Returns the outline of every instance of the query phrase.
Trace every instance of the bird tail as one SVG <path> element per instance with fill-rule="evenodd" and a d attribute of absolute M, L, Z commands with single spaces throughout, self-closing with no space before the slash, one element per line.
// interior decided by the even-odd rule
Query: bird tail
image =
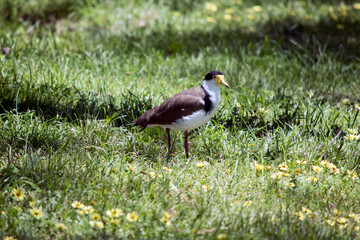
<path fill-rule="evenodd" d="M 144 119 L 143 115 L 141 116 L 135 120 L 134 121 L 132 126 L 139 126 L 143 128 L 143 129 L 147 127 L 148 123 L 147 124 L 146 119 Z"/>
<path fill-rule="evenodd" d="M 139 119 L 136 119 L 133 124 L 132 126 L 140 126 L 141 127 L 140 132 L 144 130 L 147 126 L 148 125 L 142 125 L 135 122 Z"/>
<path fill-rule="evenodd" d="M 141 128 L 140 132 L 141 131 L 144 130 L 148 125 L 150 121 L 151 110 L 150 110 L 146 112 L 145 113 L 135 120 L 134 119 L 133 126 L 140 126 Z"/>

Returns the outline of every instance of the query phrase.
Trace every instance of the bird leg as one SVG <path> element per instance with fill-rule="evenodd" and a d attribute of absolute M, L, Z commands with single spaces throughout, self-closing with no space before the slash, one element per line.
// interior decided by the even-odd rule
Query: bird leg
<path fill-rule="evenodd" d="M 170 133 L 170 129 L 168 128 L 166 128 L 167 135 L 168 141 L 168 148 L 170 152 L 171 144 Z"/>
<path fill-rule="evenodd" d="M 189 158 L 188 151 L 188 131 L 185 131 L 185 139 L 184 144 L 186 156 L 186 158 Z"/>

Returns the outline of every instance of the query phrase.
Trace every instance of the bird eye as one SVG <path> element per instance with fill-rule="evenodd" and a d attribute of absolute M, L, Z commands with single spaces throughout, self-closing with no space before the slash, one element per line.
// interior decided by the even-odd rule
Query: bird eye
<path fill-rule="evenodd" d="M 215 74 L 213 77 L 214 78 L 216 78 Z"/>

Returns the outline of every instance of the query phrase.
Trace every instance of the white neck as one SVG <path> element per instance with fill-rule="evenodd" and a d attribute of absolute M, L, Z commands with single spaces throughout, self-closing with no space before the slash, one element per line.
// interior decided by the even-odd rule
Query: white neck
<path fill-rule="evenodd" d="M 211 103 L 212 101 L 214 108 L 212 109 L 216 111 L 218 109 L 220 101 L 220 93 L 219 86 L 217 85 L 215 80 L 205 80 L 202 82 L 202 86 L 209 95 L 210 97 Z"/>

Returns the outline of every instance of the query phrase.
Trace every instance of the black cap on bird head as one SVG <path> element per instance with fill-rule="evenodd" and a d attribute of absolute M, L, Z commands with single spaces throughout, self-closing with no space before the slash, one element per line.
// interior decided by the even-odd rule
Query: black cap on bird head
<path fill-rule="evenodd" d="M 218 71 L 212 71 L 208 73 L 207 73 L 204 80 L 207 81 L 209 81 L 215 79 L 216 81 L 216 85 L 219 86 L 221 85 L 219 84 L 222 84 L 226 86 L 227 88 L 231 88 L 229 86 L 224 79 L 224 74 L 222 72 Z"/>

